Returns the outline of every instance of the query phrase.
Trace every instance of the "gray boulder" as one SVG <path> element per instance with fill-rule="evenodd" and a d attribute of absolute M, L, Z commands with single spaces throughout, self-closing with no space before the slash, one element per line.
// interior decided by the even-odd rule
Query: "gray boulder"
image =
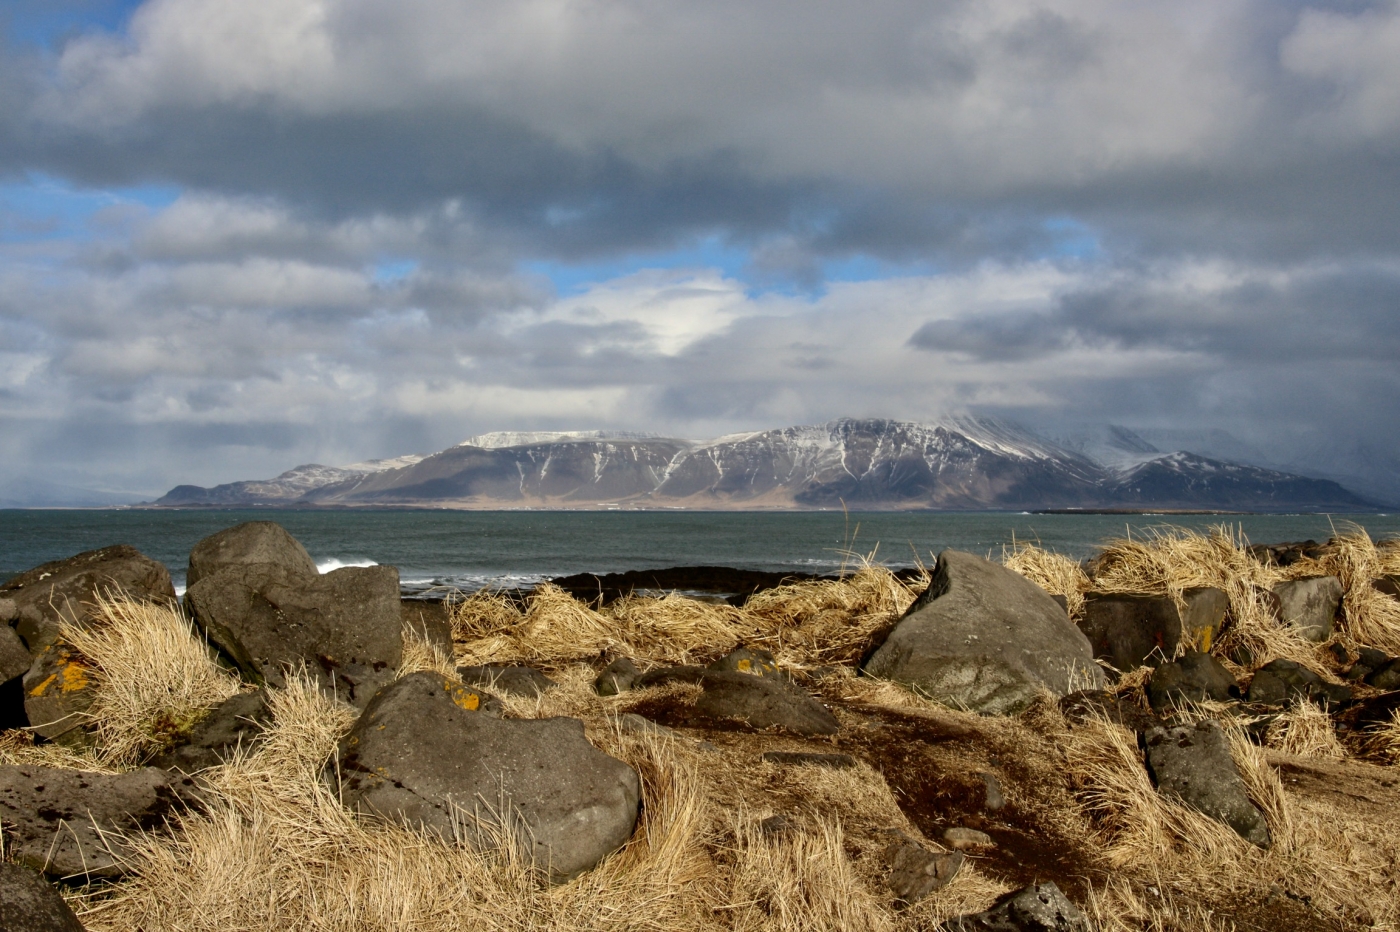
<path fill-rule="evenodd" d="M 39 766 L 0 766 L 0 820 L 6 824 L 6 849 L 15 861 L 56 878 L 115 879 L 125 874 L 123 833 L 138 830 L 161 830 L 189 796 L 192 786 L 155 767 L 114 775 Z"/>
<path fill-rule="evenodd" d="M 1400 657 L 1388 660 L 1365 677 L 1365 682 L 1373 687 L 1386 690 L 1393 690 L 1400 689 Z"/>
<path fill-rule="evenodd" d="M 1002 899 L 990 909 L 978 914 L 960 917 L 944 924 L 944 932 L 1091 932 L 1092 928 L 1086 915 L 1069 901 L 1053 881 L 1024 888 Z"/>
<path fill-rule="evenodd" d="M 169 573 L 165 567 L 129 545 L 117 545 L 83 553 L 65 559 L 44 564 L 12 578 L 0 587 L 0 598 L 13 603 L 14 628 L 32 654 L 37 654 L 57 640 L 60 623 L 86 624 L 98 595 L 119 594 L 136 599 L 175 604 L 176 597 Z"/>
<path fill-rule="evenodd" d="M 7 682 L 27 672 L 31 665 L 32 658 L 28 649 L 23 641 L 13 628 L 6 624 L 0 624 L 0 683 Z"/>
<path fill-rule="evenodd" d="M 78 747 L 91 745 L 91 737 L 84 727 L 88 722 L 87 711 L 95 699 L 96 675 L 89 662 L 64 641 L 58 640 L 41 649 L 23 678 L 23 699 L 25 715 L 38 736 L 70 746 Z"/>
<path fill-rule="evenodd" d="M 805 692 L 789 683 L 784 678 L 725 671 L 706 671 L 701 680 L 702 692 L 695 706 L 695 712 L 703 717 L 718 720 L 740 720 L 757 729 L 776 727 L 804 735 L 833 734 L 839 730 L 839 723 L 828 709 Z"/>
<path fill-rule="evenodd" d="M 191 550 L 186 583 L 187 587 L 192 586 L 201 579 L 228 567 L 266 564 L 279 566 L 291 574 L 312 577 L 319 575 L 314 561 L 301 543 L 282 527 L 272 521 L 252 521 L 232 527 L 200 540 Z"/>
<path fill-rule="evenodd" d="M 1180 611 L 1183 634 L 1188 637 L 1199 651 L 1208 653 L 1222 631 L 1229 606 L 1228 594 L 1219 588 L 1211 587 L 1194 587 L 1183 591 L 1184 610 Z"/>
<path fill-rule="evenodd" d="M 253 684 L 283 686 L 287 669 L 305 665 L 329 690 L 362 708 L 377 688 L 391 679 L 400 662 L 403 648 L 398 571 L 391 566 L 347 567 L 319 576 L 298 575 L 271 564 L 230 565 L 198 580 L 186 592 L 186 604 L 194 620 L 207 637 Z"/>
<path fill-rule="evenodd" d="M 632 689 L 640 689 L 678 684 L 700 684 L 706 673 L 705 668 L 692 665 L 659 666 L 640 674 L 633 682 Z"/>
<path fill-rule="evenodd" d="M 775 657 L 766 650 L 741 647 L 708 665 L 707 670 L 714 672 L 733 672 L 759 676 L 781 676 Z"/>
<path fill-rule="evenodd" d="M 150 765 L 191 774 L 221 764 L 240 748 L 250 748 L 262 734 L 271 716 L 267 690 L 260 689 L 231 697 L 212 710 L 193 730 L 186 741 L 151 760 Z"/>
<path fill-rule="evenodd" d="M 1184 725 L 1154 729 L 1145 736 L 1148 769 L 1159 791 L 1229 826 L 1246 840 L 1262 848 L 1269 848 L 1271 841 L 1264 815 L 1249 799 L 1243 780 L 1232 758 L 1227 738 L 1216 721 L 1206 720 L 1193 725 Z"/>
<path fill-rule="evenodd" d="M 402 678 L 378 691 L 340 748 L 340 774 L 343 801 L 354 809 L 420 825 L 449 839 L 482 846 L 491 840 L 479 822 L 499 824 L 504 817 L 528 850 L 523 853 L 557 882 L 584 872 L 627 841 L 635 825 L 640 799 L 640 779 L 630 767 L 594 748 L 585 738 L 583 722 L 569 718 L 512 721 L 481 712 L 488 697 L 438 673 L 420 672 Z"/>
<path fill-rule="evenodd" d="M 465 685 L 479 687 L 493 692 L 530 698 L 537 698 L 558 684 L 541 672 L 530 667 L 517 665 L 483 665 L 458 667 L 456 671 L 459 678 Z"/>
<path fill-rule="evenodd" d="M 890 870 L 887 881 L 899 904 L 905 906 L 912 904 L 951 882 L 963 864 L 966 856 L 960 851 L 945 853 L 931 852 L 900 831 L 883 853 Z"/>
<path fill-rule="evenodd" d="M 1304 698 L 1325 706 L 1340 706 L 1351 700 L 1352 694 L 1350 688 L 1344 685 L 1329 683 L 1318 674 L 1291 660 L 1277 659 L 1259 668 L 1250 683 L 1247 698 L 1249 702 L 1276 706 Z"/>
<path fill-rule="evenodd" d="M 1277 601 L 1280 620 L 1307 640 L 1319 643 L 1326 641 L 1333 633 L 1334 623 L 1344 592 L 1341 581 L 1336 576 L 1318 576 L 1280 582 L 1271 589 Z"/>
<path fill-rule="evenodd" d="M 612 661 L 600 672 L 595 680 L 594 689 L 600 696 L 609 696 L 618 695 L 632 689 L 640 673 L 633 661 L 625 657 L 621 657 Z"/>
<path fill-rule="evenodd" d="M 1239 685 L 1225 667 L 1209 653 L 1190 651 L 1174 662 L 1161 664 L 1153 672 L 1147 687 L 1148 702 L 1154 710 L 1163 710 L 1183 700 L 1197 702 L 1208 700 L 1222 702 L 1240 698 Z"/>
<path fill-rule="evenodd" d="M 83 932 L 83 927 L 60 893 L 37 871 L 15 864 L 0 862 L 0 928 L 8 932 Z"/>
<path fill-rule="evenodd" d="M 1087 639 L 1046 592 L 1017 573 L 970 554 L 947 550 L 939 554 L 930 585 L 862 667 L 867 675 L 892 680 L 944 704 L 987 714 L 1008 714 L 1025 708 L 1042 688 L 1061 696 L 1078 687 L 1102 687 L 1104 681 Z"/>
<path fill-rule="evenodd" d="M 1087 596 L 1079 626 L 1091 644 L 1094 657 L 1107 661 L 1116 669 L 1125 672 L 1149 663 L 1160 663 L 1174 656 L 1181 642 L 1182 624 L 1180 613 L 1174 601 L 1164 596 L 1094 593 Z"/>

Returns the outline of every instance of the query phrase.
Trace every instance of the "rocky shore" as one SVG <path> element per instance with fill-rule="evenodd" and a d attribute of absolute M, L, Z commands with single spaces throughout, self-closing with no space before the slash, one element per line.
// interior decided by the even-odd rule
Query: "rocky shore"
<path fill-rule="evenodd" d="M 210 536 L 192 548 L 183 600 L 164 566 L 121 544 L 33 568 L 0 588 L 0 929 L 224 929 L 1143 930 L 1149 929 L 1400 929 L 1400 572 L 1400 547 L 1352 529 L 1329 541 L 1252 546 L 1225 530 L 1111 542 L 1084 564 L 1029 546 L 988 557 L 945 550 L 926 571 L 896 574 L 872 565 L 840 578 L 800 578 L 703 568 L 558 580 L 528 593 L 462 593 L 439 605 L 402 600 L 393 567 L 348 567 L 321 574 L 303 546 L 275 522 L 251 522 Z"/>

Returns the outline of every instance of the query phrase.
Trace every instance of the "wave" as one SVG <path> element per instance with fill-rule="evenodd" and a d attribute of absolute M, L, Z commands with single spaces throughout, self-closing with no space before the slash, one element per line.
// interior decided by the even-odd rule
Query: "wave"
<path fill-rule="evenodd" d="M 343 560 L 336 558 L 327 558 L 316 563 L 317 569 L 321 574 L 329 573 L 337 569 L 348 567 L 367 567 L 379 565 L 376 561 L 362 558 L 351 558 L 347 560 Z"/>

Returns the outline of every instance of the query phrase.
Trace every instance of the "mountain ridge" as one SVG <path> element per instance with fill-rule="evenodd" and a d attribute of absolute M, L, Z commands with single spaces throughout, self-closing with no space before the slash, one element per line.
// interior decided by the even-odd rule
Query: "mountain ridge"
<path fill-rule="evenodd" d="M 1348 511 L 1372 509 L 1375 505 L 1333 482 L 1176 451 L 1164 454 L 1123 428 L 1113 428 L 1113 442 L 1125 454 L 1114 466 L 995 418 L 961 415 L 928 422 L 842 418 L 820 424 L 736 433 L 701 442 L 626 431 L 497 432 L 478 436 L 434 454 L 337 467 L 307 464 L 268 480 L 247 480 L 213 487 L 179 486 L 153 504 L 170 507 L 228 506 L 513 508 L 812 509 L 851 507 L 860 510 L 1035 510 L 1049 508 L 1106 508 Z"/>

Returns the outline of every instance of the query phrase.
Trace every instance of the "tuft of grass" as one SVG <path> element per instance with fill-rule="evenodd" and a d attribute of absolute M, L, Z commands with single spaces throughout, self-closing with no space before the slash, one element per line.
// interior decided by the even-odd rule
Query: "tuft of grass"
<path fill-rule="evenodd" d="M 94 666 L 94 700 L 86 716 L 95 726 L 100 759 L 117 768 L 130 767 L 167 748 L 192 729 L 214 706 L 238 692 L 240 686 L 237 678 L 217 665 L 208 646 L 192 636 L 190 623 L 176 609 L 152 603 L 99 594 L 89 626 L 63 625 L 60 635 Z"/>
<path fill-rule="evenodd" d="M 1266 728 L 1265 743 L 1268 747 L 1301 757 L 1340 759 L 1346 757 L 1346 752 L 1337 736 L 1334 724 L 1328 713 L 1309 700 L 1301 700 L 1293 703 L 1276 717 Z"/>
<path fill-rule="evenodd" d="M 1078 618 L 1082 613 L 1085 593 L 1092 589 L 1092 583 L 1079 562 L 1060 554 L 1026 542 L 1018 542 L 1002 549 L 1002 564 L 1030 580 L 1052 595 L 1059 595 L 1065 597 L 1067 610 L 1071 618 Z"/>

